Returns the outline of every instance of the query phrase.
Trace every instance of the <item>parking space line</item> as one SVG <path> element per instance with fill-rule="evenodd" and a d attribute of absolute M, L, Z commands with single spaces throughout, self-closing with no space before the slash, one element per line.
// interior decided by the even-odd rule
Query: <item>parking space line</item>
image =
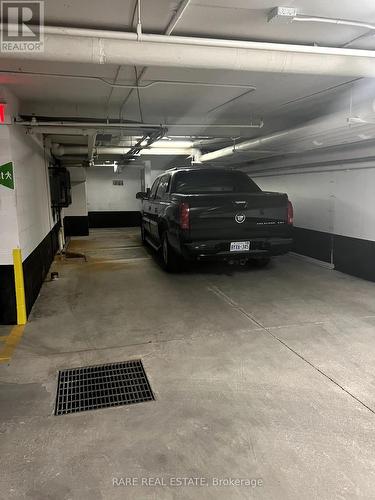
<path fill-rule="evenodd" d="M 0 364 L 8 361 L 12 358 L 13 353 L 21 339 L 24 333 L 25 325 L 17 325 L 12 328 L 11 332 L 5 339 L 5 343 L 4 347 L 0 351 Z"/>
<path fill-rule="evenodd" d="M 217 296 L 221 298 L 234 309 L 246 317 L 253 323 L 257 324 L 266 334 L 270 335 L 273 339 L 281 344 L 291 352 L 323 376 L 356 401 L 372 413 L 375 414 L 375 409 L 369 406 L 357 396 L 356 396 L 337 381 L 326 373 L 316 365 L 294 349 L 274 333 L 271 332 L 271 328 L 264 326 L 261 322 L 256 319 L 241 306 L 216 286 L 209 286 L 208 289 Z"/>

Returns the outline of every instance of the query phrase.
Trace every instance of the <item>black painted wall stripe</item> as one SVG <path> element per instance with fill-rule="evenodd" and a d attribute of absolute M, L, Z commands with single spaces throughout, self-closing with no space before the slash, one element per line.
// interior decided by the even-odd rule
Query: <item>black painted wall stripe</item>
<path fill-rule="evenodd" d="M 294 243 L 293 250 L 297 253 L 330 263 L 332 257 L 335 270 L 351 275 L 371 281 L 375 281 L 375 241 L 373 241 L 328 233 L 298 227 L 294 227 L 293 232 Z"/>
<path fill-rule="evenodd" d="M 335 235 L 333 251 L 335 269 L 344 273 L 372 281 L 375 281 L 375 242 L 373 241 L 359 239 L 345 236 Z"/>
<path fill-rule="evenodd" d="M 300 254 L 304 255 L 329 263 L 331 262 L 332 244 L 332 234 L 298 227 L 293 227 L 293 251 Z"/>
<path fill-rule="evenodd" d="M 89 235 L 89 220 L 88 216 L 64 216 L 64 230 L 65 236 L 85 236 Z"/>
<path fill-rule="evenodd" d="M 59 224 L 56 224 L 50 232 L 25 260 L 23 263 L 23 268 L 25 291 L 25 295 L 27 315 L 29 315 L 45 278 L 56 253 L 58 249 L 58 238 Z M 8 325 L 17 323 L 17 316 L 15 292 L 14 274 L 13 265 L 0 266 L 0 324 L 4 324 Z"/>
<path fill-rule="evenodd" d="M 50 232 L 25 260 L 23 263 L 24 283 L 25 287 L 25 294 L 27 315 L 29 315 L 33 305 L 38 296 L 41 287 L 51 265 L 58 248 L 58 240 L 59 224 L 56 224 Z"/>
<path fill-rule="evenodd" d="M 0 268 L 0 324 L 5 325 L 11 325 L 17 323 L 17 317 L 16 300 L 15 291 L 14 272 L 13 265 L 1 265 Z"/>

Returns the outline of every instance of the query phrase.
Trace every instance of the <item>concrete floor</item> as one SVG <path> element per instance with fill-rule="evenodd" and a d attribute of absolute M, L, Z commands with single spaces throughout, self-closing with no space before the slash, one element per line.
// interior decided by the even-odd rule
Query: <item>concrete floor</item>
<path fill-rule="evenodd" d="M 140 246 L 138 232 L 133 230 L 95 230 L 90 237 L 73 241 L 69 250 L 86 254 L 88 258 L 57 261 L 52 268 L 60 273 L 60 280 L 45 283 L 22 338 L 9 364 L 0 364 L 1 498 L 46 500 L 141 499 L 319 499 L 373 499 L 375 495 L 375 388 L 373 370 L 375 355 L 375 285 L 289 256 L 278 258 L 266 269 L 260 270 L 220 266 L 198 267 L 175 277 L 162 272 L 152 255 Z M 58 369 L 66 368 L 141 358 L 156 396 L 155 402 L 55 417 L 53 413 Z M 214 486 L 215 478 L 260 479 L 262 486 Z M 157 478 L 167 486 L 113 486 L 122 479 Z M 170 485 L 174 478 L 202 478 L 204 485 L 180 487 Z"/>

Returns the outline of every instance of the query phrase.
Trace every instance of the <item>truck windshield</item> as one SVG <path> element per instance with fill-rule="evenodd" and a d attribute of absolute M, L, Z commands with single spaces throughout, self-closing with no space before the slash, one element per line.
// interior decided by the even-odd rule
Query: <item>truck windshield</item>
<path fill-rule="evenodd" d="M 200 194 L 223 193 L 254 193 L 262 191 L 245 173 L 239 172 L 231 172 L 225 171 L 221 172 L 215 171 L 210 172 L 206 170 L 202 171 L 193 170 L 177 173 L 174 180 L 174 188 L 172 192 L 184 194 Z"/>

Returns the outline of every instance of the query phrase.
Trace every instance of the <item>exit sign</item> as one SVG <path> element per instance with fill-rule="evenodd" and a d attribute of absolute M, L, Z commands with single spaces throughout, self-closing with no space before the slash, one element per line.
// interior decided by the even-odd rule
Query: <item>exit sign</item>
<path fill-rule="evenodd" d="M 4 124 L 5 122 L 6 108 L 6 104 L 4 103 L 0 103 L 0 124 Z"/>

